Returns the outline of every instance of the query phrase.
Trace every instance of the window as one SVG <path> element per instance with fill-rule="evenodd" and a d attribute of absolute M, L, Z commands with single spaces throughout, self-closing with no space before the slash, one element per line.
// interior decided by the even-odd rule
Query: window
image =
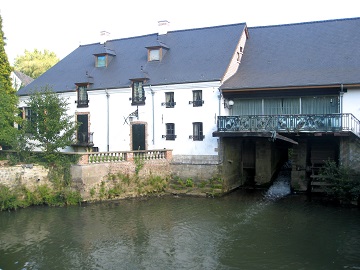
<path fill-rule="evenodd" d="M 25 120 L 29 123 L 31 123 L 27 125 L 33 125 L 32 124 L 35 120 L 35 118 L 30 107 L 26 107 L 21 109 L 20 110 L 19 117 Z M 24 127 L 22 125 L 18 125 L 18 129 L 20 130 Z M 29 126 L 27 127 L 30 128 Z"/>
<path fill-rule="evenodd" d="M 175 124 L 173 123 L 168 123 L 164 124 L 166 125 L 166 135 L 161 136 L 164 138 L 166 138 L 166 140 L 175 140 L 176 137 L 175 132 Z"/>
<path fill-rule="evenodd" d="M 106 67 L 106 55 L 99 55 L 97 56 L 96 57 L 96 67 Z"/>
<path fill-rule="evenodd" d="M 132 90 L 132 105 L 144 105 L 146 97 L 145 96 L 145 92 L 143 86 L 143 81 L 133 81 Z"/>
<path fill-rule="evenodd" d="M 89 99 L 88 101 L 87 86 L 85 85 L 79 85 L 77 90 L 78 94 L 77 107 L 79 108 L 84 107 L 88 107 Z"/>
<path fill-rule="evenodd" d="M 205 136 L 203 134 L 203 123 L 201 122 L 194 122 L 193 125 L 193 135 L 189 137 L 193 139 L 193 141 L 201 141 L 203 140 Z"/>
<path fill-rule="evenodd" d="M 161 104 L 164 106 L 165 104 L 166 108 L 174 108 L 174 107 L 176 104 L 176 102 L 174 102 L 174 92 L 166 92 L 165 95 L 165 102 Z"/>
<path fill-rule="evenodd" d="M 189 102 L 189 104 L 193 103 L 193 107 L 199 107 L 203 105 L 204 103 L 204 101 L 202 99 L 202 90 L 194 90 L 193 93 L 193 100 Z"/>
<path fill-rule="evenodd" d="M 78 125 L 77 130 L 77 139 L 75 144 L 73 145 L 82 146 L 93 146 L 93 132 L 89 132 L 89 114 L 87 113 L 81 113 L 76 115 L 76 120 Z"/>
<path fill-rule="evenodd" d="M 148 61 L 159 61 L 160 59 L 160 49 L 158 48 L 156 49 L 149 49 L 148 56 Z"/>

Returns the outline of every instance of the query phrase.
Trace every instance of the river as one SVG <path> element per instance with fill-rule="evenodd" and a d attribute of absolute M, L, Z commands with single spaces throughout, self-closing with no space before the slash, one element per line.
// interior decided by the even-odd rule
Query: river
<path fill-rule="evenodd" d="M 277 189 L 273 187 L 266 192 L 240 190 L 220 198 L 202 198 L 169 196 L 115 201 L 60 208 L 42 207 L 32 207 L 11 212 L 0 212 L 0 270 L 24 269 L 224 269 L 360 269 L 360 210 L 331 206 L 309 200 L 303 195 L 288 195 L 287 186 L 281 182 Z"/>

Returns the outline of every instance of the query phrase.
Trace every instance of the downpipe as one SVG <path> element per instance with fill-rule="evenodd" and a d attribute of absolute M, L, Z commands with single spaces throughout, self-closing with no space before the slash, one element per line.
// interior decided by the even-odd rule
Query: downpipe
<path fill-rule="evenodd" d="M 109 121 L 109 100 L 110 96 L 108 92 L 108 89 L 105 89 L 107 100 L 107 152 L 109 152 L 109 126 L 110 128 Z"/>

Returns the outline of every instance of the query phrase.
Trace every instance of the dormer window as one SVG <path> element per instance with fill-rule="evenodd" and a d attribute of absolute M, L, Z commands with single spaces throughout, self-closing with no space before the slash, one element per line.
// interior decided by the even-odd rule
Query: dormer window
<path fill-rule="evenodd" d="M 108 67 L 109 65 L 112 60 L 116 55 L 115 51 L 104 46 L 95 54 L 94 53 L 95 59 L 95 67 Z"/>
<path fill-rule="evenodd" d="M 153 45 L 149 46 L 146 47 L 148 51 L 148 61 L 161 61 L 165 54 L 168 49 L 169 51 L 169 47 L 165 45 L 165 44 L 158 40 L 156 40 L 156 41 Z"/>
<path fill-rule="evenodd" d="M 145 96 L 145 92 L 143 86 L 144 81 L 140 80 L 134 80 L 132 83 L 132 101 L 131 105 L 144 105 L 146 97 Z"/>
<path fill-rule="evenodd" d="M 107 59 L 106 55 L 99 55 L 97 56 L 96 57 L 96 67 L 105 67 L 107 66 L 106 61 L 106 57 Z"/>
<path fill-rule="evenodd" d="M 81 84 L 83 85 L 77 85 L 77 107 L 80 108 L 88 107 L 89 99 L 88 101 L 87 85 Z"/>
<path fill-rule="evenodd" d="M 149 49 L 148 61 L 160 61 L 160 49 Z"/>

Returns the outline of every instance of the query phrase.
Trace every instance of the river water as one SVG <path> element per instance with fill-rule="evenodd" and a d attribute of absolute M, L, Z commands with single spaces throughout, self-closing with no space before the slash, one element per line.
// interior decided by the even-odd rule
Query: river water
<path fill-rule="evenodd" d="M 267 192 L 239 190 L 221 198 L 202 198 L 170 196 L 138 199 L 131 199 L 63 208 L 33 207 L 12 212 L 0 212 L 0 269 L 195 269 L 360 269 L 360 210 L 331 206 L 309 200 L 303 195 L 289 195 L 289 186 L 280 180 L 275 187 L 271 187 Z"/>

